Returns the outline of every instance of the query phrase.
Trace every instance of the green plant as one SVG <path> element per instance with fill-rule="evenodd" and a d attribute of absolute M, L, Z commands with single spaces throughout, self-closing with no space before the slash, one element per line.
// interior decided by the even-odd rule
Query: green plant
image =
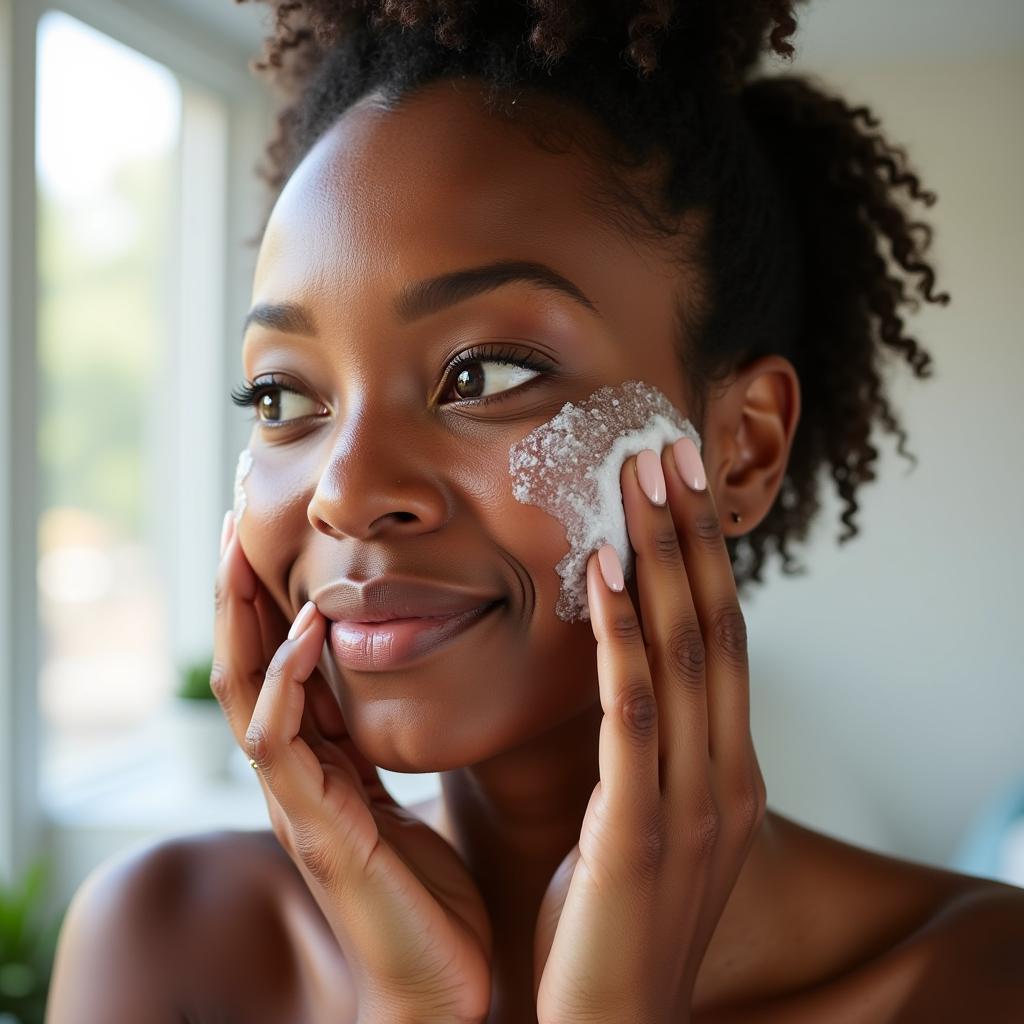
<path fill-rule="evenodd" d="M 46 886 L 51 870 L 49 863 L 40 857 L 30 865 L 21 881 L 9 887 L 0 886 L 0 1020 L 26 1024 L 42 1024 L 58 936 L 66 908 L 59 913 L 55 919 L 47 921 L 44 916 Z"/>
<path fill-rule="evenodd" d="M 176 696 L 186 699 L 195 700 L 217 700 L 210 686 L 210 678 L 212 671 L 212 657 L 204 660 L 190 663 L 183 666 L 180 672 L 180 681 Z"/>

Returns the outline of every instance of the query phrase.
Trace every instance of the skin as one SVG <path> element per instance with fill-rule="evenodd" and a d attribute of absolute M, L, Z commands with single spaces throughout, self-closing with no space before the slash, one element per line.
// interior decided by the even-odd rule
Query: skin
<path fill-rule="evenodd" d="M 622 467 L 623 498 L 639 569 L 622 594 L 607 590 L 592 558 L 587 577 L 594 622 L 565 623 L 554 614 L 565 535 L 556 520 L 511 498 L 507 449 L 564 404 L 630 378 L 654 382 L 688 416 L 690 389 L 673 350 L 673 292 L 697 293 L 696 267 L 684 272 L 665 250 L 614 227 L 590 202 L 594 168 L 577 149 L 552 154 L 484 107 L 471 83 L 430 85 L 390 111 L 372 97 L 351 108 L 308 154 L 277 202 L 259 253 L 252 304 L 292 302 L 304 308 L 311 332 L 250 325 L 243 346 L 247 379 L 274 372 L 290 380 L 289 417 L 312 417 L 284 430 L 254 424 L 245 516 L 227 543 L 218 577 L 217 690 L 236 736 L 258 763 L 274 830 L 177 840 L 106 866 L 82 887 L 63 930 L 48 1020 L 210 1020 L 225 1005 L 241 1020 L 351 1021 L 371 1021 L 470 1017 L 481 994 L 487 1021 L 817 1021 L 1011 1019 L 1023 1012 L 1024 901 L 1018 889 L 864 851 L 803 828 L 768 808 L 749 728 L 747 654 L 724 537 L 753 529 L 775 502 L 800 414 L 800 389 L 793 365 L 773 355 L 741 367 L 713 397 L 703 426 L 705 491 L 682 483 L 669 448 L 660 453 L 669 500 L 656 507 L 641 492 L 631 457 Z M 506 598 L 498 616 L 403 671 L 342 672 L 322 646 L 328 625 L 319 613 L 296 641 L 284 635 L 308 597 L 333 580 L 388 572 L 433 578 Z M 411 282 L 500 259 L 534 259 L 555 268 L 591 299 L 598 313 L 551 289 L 512 282 L 407 323 L 394 314 L 393 299 Z M 543 352 L 556 366 L 541 382 L 476 409 L 442 385 L 455 352 L 492 341 Z M 380 997 L 371 980 L 429 962 L 410 936 L 431 934 L 457 964 L 431 991 L 391 983 Z M 372 768 L 442 772 L 442 798 L 405 810 L 390 802 Z M 654 727 L 623 711 L 636 686 L 654 699 Z M 378 935 L 390 936 L 369 968 L 361 960 Z M 645 643 L 614 625 L 637 615 Z M 685 657 L 668 640 L 689 629 Z M 730 610 L 732 630 L 712 628 Z"/>

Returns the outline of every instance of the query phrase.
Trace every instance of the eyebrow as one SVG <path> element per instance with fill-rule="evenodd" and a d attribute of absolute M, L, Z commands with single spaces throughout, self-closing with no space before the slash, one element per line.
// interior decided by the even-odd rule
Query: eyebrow
<path fill-rule="evenodd" d="M 533 261 L 515 260 L 500 260 L 490 264 L 451 272 L 406 286 L 394 301 L 394 310 L 399 320 L 405 323 L 442 310 L 465 300 L 514 282 L 524 282 L 565 295 L 597 316 L 601 315 L 595 303 L 572 281 L 545 264 Z M 244 322 L 242 334 L 254 323 L 272 329 L 292 334 L 315 335 L 315 326 L 303 307 L 290 303 L 259 304 L 250 311 Z"/>
<path fill-rule="evenodd" d="M 316 335 L 315 326 L 303 308 L 297 305 L 289 303 L 270 304 L 264 303 L 255 305 L 246 316 L 242 330 L 243 338 L 251 324 L 255 324 L 285 333 L 308 335 Z"/>
<path fill-rule="evenodd" d="M 394 308 L 400 320 L 408 322 L 428 314 L 436 312 L 472 297 L 495 289 L 512 282 L 525 282 L 566 295 L 596 315 L 600 314 L 594 302 L 574 283 L 547 265 L 535 261 L 513 260 L 500 260 L 490 264 L 452 272 L 407 286 L 395 301 Z"/>

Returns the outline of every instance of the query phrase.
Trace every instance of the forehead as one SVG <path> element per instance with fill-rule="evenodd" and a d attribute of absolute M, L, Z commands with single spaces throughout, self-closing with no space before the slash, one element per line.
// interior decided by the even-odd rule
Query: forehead
<path fill-rule="evenodd" d="M 594 204 L 596 175 L 594 162 L 575 146 L 555 153 L 539 146 L 527 131 L 487 109 L 480 87 L 472 82 L 443 79 L 414 92 L 390 109 L 376 96 L 366 97 L 347 111 L 320 138 L 291 177 L 274 208 L 263 239 L 254 282 L 254 301 L 274 301 L 328 288 L 335 301 L 366 299 L 369 289 L 390 295 L 406 282 L 503 257 L 538 258 L 569 274 L 585 291 L 601 292 L 627 270 L 622 261 L 640 259 L 663 295 L 669 271 L 663 260 L 642 252 L 603 218 Z M 532 98 L 533 110 L 546 119 L 552 112 L 543 99 Z"/>

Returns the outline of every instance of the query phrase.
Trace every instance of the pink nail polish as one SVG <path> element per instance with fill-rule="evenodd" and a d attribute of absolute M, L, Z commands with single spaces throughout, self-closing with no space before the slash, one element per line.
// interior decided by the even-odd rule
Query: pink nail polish
<path fill-rule="evenodd" d="M 673 453 L 680 476 L 689 488 L 695 491 L 703 491 L 706 487 L 706 477 L 704 467 L 695 444 L 689 437 L 682 437 L 673 444 Z"/>
<path fill-rule="evenodd" d="M 614 592 L 621 592 L 624 588 L 624 581 L 623 572 L 620 560 L 614 547 L 609 544 L 605 544 L 598 551 L 598 561 L 600 570 L 607 586 Z"/>
<path fill-rule="evenodd" d="M 657 453 L 651 449 L 644 449 L 637 456 L 636 461 L 637 475 L 641 488 L 653 504 L 659 506 L 664 505 L 666 500 L 666 485 L 660 459 Z"/>
<path fill-rule="evenodd" d="M 288 636 L 288 640 L 293 640 L 303 633 L 312 620 L 316 609 L 315 603 L 309 599 L 304 605 L 298 614 L 289 630 Z"/>

